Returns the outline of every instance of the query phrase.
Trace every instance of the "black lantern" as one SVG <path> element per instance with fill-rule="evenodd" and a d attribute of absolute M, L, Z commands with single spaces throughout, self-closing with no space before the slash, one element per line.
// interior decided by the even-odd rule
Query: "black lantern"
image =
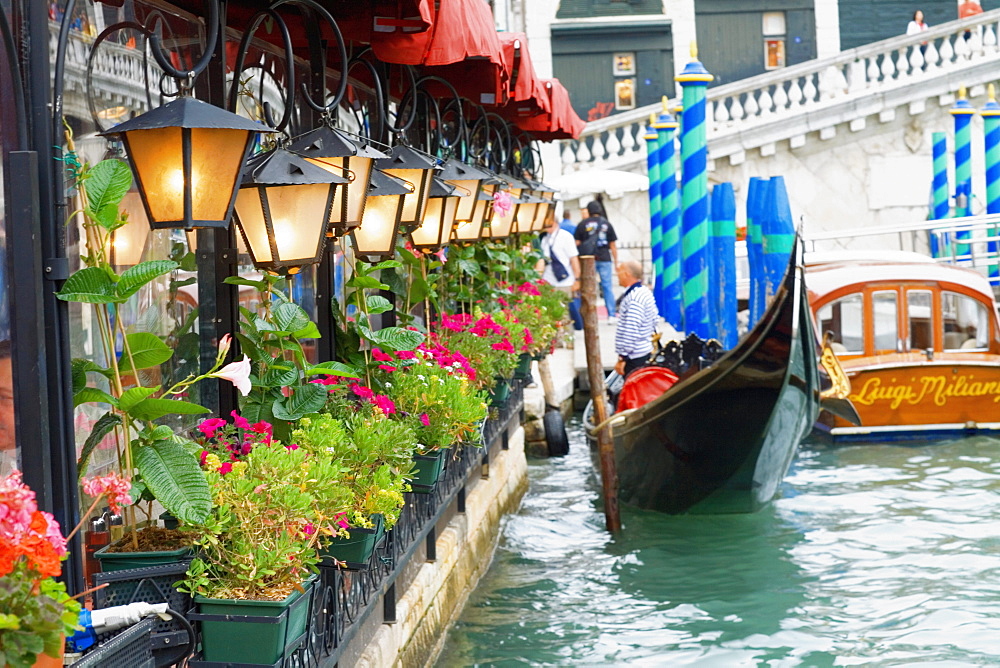
<path fill-rule="evenodd" d="M 456 217 L 456 213 L 461 199 L 455 186 L 435 177 L 432 182 L 430 193 L 423 220 L 420 226 L 411 232 L 411 241 L 413 246 L 418 249 L 435 251 L 448 244 Z"/>
<path fill-rule="evenodd" d="M 356 255 L 374 262 L 384 259 L 391 259 L 395 252 L 395 245 L 405 198 L 414 191 L 411 184 L 376 169 L 372 172 L 371 183 L 361 225 L 349 232 Z"/>
<path fill-rule="evenodd" d="M 437 165 L 436 159 L 403 145 L 398 145 L 393 148 L 390 157 L 376 160 L 375 166 L 390 175 L 411 184 L 414 189 L 405 196 L 400 224 L 412 230 L 421 224 L 430 189 L 431 178 Z"/>
<path fill-rule="evenodd" d="M 280 147 L 255 156 L 248 162 L 244 179 L 236 199 L 236 219 L 256 267 L 272 272 L 296 273 L 301 266 L 319 262 L 326 242 L 327 217 L 335 189 L 347 183 L 347 179 L 318 167 L 299 156 Z"/>
<path fill-rule="evenodd" d="M 274 132 L 269 128 L 207 103 L 190 97 L 180 97 L 172 102 L 116 126 L 103 134 L 120 137 L 135 175 L 143 205 L 152 228 L 228 228 L 245 161 L 257 132 Z"/>
<path fill-rule="evenodd" d="M 289 150 L 302 156 L 312 163 L 337 175 L 347 177 L 351 182 L 336 189 L 329 219 L 331 236 L 341 236 L 360 225 L 368 195 L 372 170 L 375 160 L 387 158 L 386 154 L 373 148 L 370 144 L 357 141 L 339 129 L 324 126 L 296 138 L 288 147 Z"/>

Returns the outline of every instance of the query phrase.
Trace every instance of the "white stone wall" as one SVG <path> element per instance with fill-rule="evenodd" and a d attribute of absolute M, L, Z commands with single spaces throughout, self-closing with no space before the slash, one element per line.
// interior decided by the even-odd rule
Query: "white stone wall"
<path fill-rule="evenodd" d="M 817 59 L 835 55 L 841 51 L 839 24 L 839 4 L 837 0 L 815 0 L 814 13 L 815 11 Z"/>

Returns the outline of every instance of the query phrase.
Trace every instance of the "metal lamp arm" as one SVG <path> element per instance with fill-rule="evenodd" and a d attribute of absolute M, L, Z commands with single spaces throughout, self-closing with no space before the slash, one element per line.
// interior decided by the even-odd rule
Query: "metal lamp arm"
<path fill-rule="evenodd" d="M 154 32 L 150 35 L 149 40 L 152 54 L 158 65 L 170 76 L 178 80 L 190 80 L 198 76 L 208 65 L 215 53 L 219 30 L 219 0 L 205 0 L 207 18 L 205 24 L 207 33 L 205 47 L 201 57 L 190 71 L 182 71 L 175 68 L 170 62 L 162 48 L 160 37 Z"/>

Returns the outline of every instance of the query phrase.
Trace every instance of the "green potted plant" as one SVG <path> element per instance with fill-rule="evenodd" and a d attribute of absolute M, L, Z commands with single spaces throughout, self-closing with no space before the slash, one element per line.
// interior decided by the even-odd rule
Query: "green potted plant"
<path fill-rule="evenodd" d="M 80 605 L 67 595 L 65 585 L 54 579 L 61 575 L 61 562 L 66 556 L 66 542 L 55 519 L 49 514 L 38 510 L 34 492 L 24 485 L 19 471 L 15 471 L 0 479 L 0 665 L 21 668 L 33 666 L 62 666 L 63 641 L 77 629 Z"/>
<path fill-rule="evenodd" d="M 306 631 L 308 620 L 308 595 L 315 577 L 310 574 L 318 560 L 317 549 L 321 538 L 342 532 L 347 508 L 331 510 L 346 494 L 339 482 L 343 470 L 330 458 L 317 457 L 305 449 L 273 441 L 256 444 L 236 459 L 224 462 L 213 452 L 203 457 L 216 506 L 206 522 L 196 528 L 197 554 L 179 588 L 193 594 L 202 628 L 203 657 L 206 661 L 274 664 Z M 265 624 L 225 617 L 279 617 L 278 623 Z"/>

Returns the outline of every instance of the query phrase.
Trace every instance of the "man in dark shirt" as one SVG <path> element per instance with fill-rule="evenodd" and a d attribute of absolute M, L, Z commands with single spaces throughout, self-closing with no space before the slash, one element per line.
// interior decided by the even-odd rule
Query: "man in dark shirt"
<path fill-rule="evenodd" d="M 581 213 L 583 218 L 576 228 L 575 237 L 580 255 L 595 255 L 595 264 L 600 281 L 603 297 L 607 310 L 609 323 L 616 324 L 615 300 L 613 290 L 613 267 L 618 261 L 616 242 L 617 236 L 611 224 L 603 215 L 603 208 L 599 202 L 591 201 Z"/>

